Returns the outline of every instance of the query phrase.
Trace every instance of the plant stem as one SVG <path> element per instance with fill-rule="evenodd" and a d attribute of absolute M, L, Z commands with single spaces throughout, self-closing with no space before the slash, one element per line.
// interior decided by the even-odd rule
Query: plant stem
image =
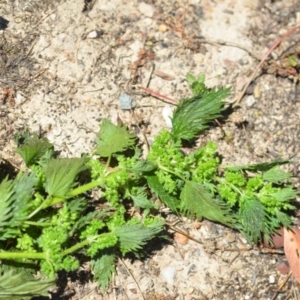
<path fill-rule="evenodd" d="M 39 212 L 40 210 L 45 209 L 56 204 L 64 201 L 71 198 L 88 191 L 100 185 L 99 181 L 92 181 L 92 182 L 76 188 L 71 191 L 66 197 L 55 197 L 51 198 L 48 196 L 46 200 L 34 211 L 26 218 L 29 219 L 31 218 Z"/>
<path fill-rule="evenodd" d="M 93 181 L 91 182 L 86 184 L 78 187 L 69 192 L 69 193 L 65 199 L 68 199 L 76 196 L 86 192 L 100 185 L 100 182 L 98 181 Z M 63 200 L 56 202 L 57 203 L 62 201 Z"/>
<path fill-rule="evenodd" d="M 0 252 L 0 259 L 36 259 L 41 260 L 46 259 L 46 254 L 42 252 L 43 253 L 25 252 Z"/>
<path fill-rule="evenodd" d="M 31 221 L 24 221 L 24 224 L 36 226 L 43 227 L 47 227 L 53 225 L 51 222 L 44 223 Z"/>
<path fill-rule="evenodd" d="M 158 166 L 160 169 L 172 174 L 176 176 L 185 182 L 187 181 L 185 178 L 173 171 L 172 171 L 169 169 L 159 164 L 158 165 Z"/>
<path fill-rule="evenodd" d="M 98 236 L 94 236 L 96 237 L 89 238 L 69 248 L 63 251 L 61 254 L 64 256 L 74 252 L 81 248 L 82 248 L 87 245 L 92 243 Z M 103 233 L 102 235 L 104 235 Z"/>
<path fill-rule="evenodd" d="M 106 170 L 107 170 L 110 164 L 111 160 L 111 155 L 110 155 L 107 160 L 106 165 Z"/>
<path fill-rule="evenodd" d="M 236 192 L 242 196 L 243 194 L 241 190 L 239 189 L 234 185 L 230 183 L 224 178 L 220 178 L 216 177 L 215 180 L 222 184 L 224 184 L 224 183 L 229 186 Z"/>
<path fill-rule="evenodd" d="M 47 206 L 51 206 L 51 204 L 49 205 L 47 204 L 50 203 L 52 203 L 52 197 L 50 196 L 48 196 L 43 203 L 32 212 L 27 218 L 28 219 L 30 219 L 35 215 L 42 209 L 49 207 Z"/>
<path fill-rule="evenodd" d="M 42 252 L 38 253 L 32 252 L 0 252 L 0 259 L 6 259 L 10 260 L 19 259 L 35 259 L 42 260 L 47 259 L 47 257 L 46 253 Z M 87 239 L 59 253 L 63 256 L 67 255 L 76 251 L 81 248 L 82 248 L 87 245 L 92 243 L 99 236 L 94 236 L 92 237 Z M 106 234 L 101 234 L 104 235 Z"/>
<path fill-rule="evenodd" d="M 34 211 L 27 217 L 28 220 L 38 213 L 41 209 L 45 209 L 56 204 L 84 193 L 100 185 L 101 184 L 99 180 L 97 180 L 78 187 L 72 190 L 64 197 L 54 197 L 48 196 L 44 202 Z M 120 169 L 119 166 L 115 168 L 111 169 L 107 175 L 109 175 L 117 172 L 121 170 Z"/>

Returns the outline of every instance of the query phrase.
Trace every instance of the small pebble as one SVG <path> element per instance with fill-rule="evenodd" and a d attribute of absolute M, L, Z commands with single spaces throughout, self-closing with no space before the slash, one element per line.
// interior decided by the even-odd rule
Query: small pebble
<path fill-rule="evenodd" d="M 172 128 L 172 123 L 171 118 L 173 114 L 173 112 L 170 106 L 170 105 L 166 104 L 168 105 L 165 105 L 162 111 L 162 115 L 164 120 L 165 120 L 166 125 L 168 128 Z"/>
<path fill-rule="evenodd" d="M 246 105 L 249 107 L 253 106 L 256 101 L 253 95 L 249 96 L 246 100 Z"/>
<path fill-rule="evenodd" d="M 153 17 L 154 11 L 154 7 L 150 5 L 145 3 L 146 2 L 141 2 L 139 5 L 138 10 L 139 8 L 140 13 L 141 13 L 146 16 L 150 18 Z"/>
<path fill-rule="evenodd" d="M 236 239 L 236 237 L 234 233 L 230 232 L 226 234 L 228 235 L 225 236 L 225 240 L 229 243 L 231 243 L 235 241 Z"/>
<path fill-rule="evenodd" d="M 135 283 L 129 283 L 127 286 L 127 290 L 134 294 L 138 293 L 137 292 L 137 288 Z"/>
<path fill-rule="evenodd" d="M 176 273 L 176 269 L 174 267 L 170 266 L 168 267 L 167 267 L 161 270 L 161 275 L 164 280 L 170 285 L 174 285 L 174 280 Z"/>
<path fill-rule="evenodd" d="M 274 275 L 270 275 L 269 278 L 269 282 L 270 284 L 274 284 L 276 281 L 275 276 Z"/>
<path fill-rule="evenodd" d="M 254 90 L 254 85 L 252 84 L 250 84 L 247 89 L 246 91 L 246 95 L 252 95 Z"/>
<path fill-rule="evenodd" d="M 168 29 L 168 28 L 166 24 L 161 24 L 159 27 L 159 31 L 163 33 L 169 30 Z"/>
<path fill-rule="evenodd" d="M 86 74 L 82 79 L 81 83 L 84 85 L 85 85 L 92 81 L 92 78 L 90 74 Z"/>
<path fill-rule="evenodd" d="M 94 30 L 87 34 L 87 38 L 93 39 L 101 37 L 103 35 L 103 31 L 101 30 Z"/>
<path fill-rule="evenodd" d="M 20 105 L 23 104 L 26 100 L 26 98 L 19 92 L 17 92 L 16 95 L 15 100 L 14 98 L 16 105 Z"/>
<path fill-rule="evenodd" d="M 62 134 L 62 130 L 58 128 L 54 128 L 56 129 L 52 129 L 54 130 L 52 131 L 54 136 L 60 136 Z"/>
<path fill-rule="evenodd" d="M 188 237 L 184 235 L 177 232 L 174 235 L 174 239 L 178 244 L 182 245 L 186 245 L 188 242 Z"/>
<path fill-rule="evenodd" d="M 254 88 L 253 94 L 255 99 L 260 99 L 261 95 L 261 91 L 258 85 L 257 84 Z"/>
<path fill-rule="evenodd" d="M 127 94 L 122 94 L 119 98 L 119 104 L 121 108 L 121 109 L 128 110 L 132 108 L 132 103 L 134 99 L 130 96 Z"/>
<path fill-rule="evenodd" d="M 285 275 L 289 273 L 290 269 L 286 263 L 284 262 L 282 262 L 277 265 L 277 270 L 283 275 Z"/>

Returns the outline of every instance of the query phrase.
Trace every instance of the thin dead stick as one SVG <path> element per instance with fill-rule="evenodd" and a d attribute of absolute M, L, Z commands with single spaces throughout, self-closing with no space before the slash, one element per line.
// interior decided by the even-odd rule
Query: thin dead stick
<path fill-rule="evenodd" d="M 166 222 L 166 226 L 167 224 L 171 230 L 172 228 L 172 230 L 181 234 L 196 242 L 200 244 L 203 244 L 203 241 L 201 241 L 191 236 L 184 231 L 172 224 L 173 223 Z"/>
<path fill-rule="evenodd" d="M 142 134 L 144 138 L 146 145 L 148 153 L 150 149 L 150 146 L 148 140 L 144 131 L 138 124 L 138 122 L 136 116 L 134 112 L 135 111 L 131 109 L 131 113 L 135 123 L 138 128 Z"/>
<path fill-rule="evenodd" d="M 201 38 L 196 41 L 199 41 L 201 43 L 211 44 L 212 45 L 217 46 L 224 45 L 226 46 L 239 48 L 243 50 L 249 54 L 251 56 L 257 60 L 260 61 L 261 58 L 256 54 L 252 52 L 246 47 L 237 43 L 220 40 L 213 40 L 203 39 Z"/>
<path fill-rule="evenodd" d="M 148 88 L 140 87 L 142 90 L 156 98 L 157 98 L 163 101 L 177 106 L 179 102 L 178 101 L 174 99 L 163 95 Z M 225 137 L 226 135 L 226 134 L 222 126 L 218 120 L 216 118 L 215 121 L 220 128 Z"/>
<path fill-rule="evenodd" d="M 134 281 L 142 298 L 143 300 L 147 300 L 144 297 L 142 292 L 136 280 L 131 272 L 123 260 L 119 258 L 119 263 L 120 261 L 123 266 L 124 266 L 128 273 Z"/>
<path fill-rule="evenodd" d="M 290 271 L 287 277 L 281 285 L 274 296 L 271 300 L 275 300 L 279 294 L 279 293 L 285 285 L 291 276 L 292 274 L 292 272 Z"/>
<path fill-rule="evenodd" d="M 178 101 L 176 100 L 163 95 L 148 88 L 140 87 L 140 89 L 141 89 L 146 92 L 146 93 L 151 95 L 163 101 L 174 105 L 178 105 Z"/>
<path fill-rule="evenodd" d="M 146 88 L 148 88 L 151 80 L 151 78 L 155 68 L 155 66 L 152 62 L 151 66 L 151 70 L 147 81 Z"/>
<path fill-rule="evenodd" d="M 47 18 L 57 10 L 57 8 L 56 8 L 53 10 L 37 22 L 37 23 L 32 27 L 35 28 Z"/>
<path fill-rule="evenodd" d="M 252 75 L 245 87 L 239 96 L 237 100 L 233 105 L 233 107 L 234 107 L 238 106 L 246 91 L 253 80 L 257 72 L 260 68 L 264 62 L 268 57 L 274 50 L 274 49 L 282 43 L 282 41 L 289 37 L 291 35 L 300 28 L 300 24 L 294 27 L 290 30 L 282 37 L 277 40 L 267 52 L 262 59 L 252 74 Z"/>

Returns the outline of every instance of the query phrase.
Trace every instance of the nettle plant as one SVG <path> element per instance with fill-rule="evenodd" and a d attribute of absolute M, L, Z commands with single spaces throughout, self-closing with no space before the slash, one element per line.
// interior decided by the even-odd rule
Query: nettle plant
<path fill-rule="evenodd" d="M 127 254 L 143 255 L 146 243 L 153 238 L 163 236 L 164 222 L 158 202 L 168 207 L 175 213 L 198 219 L 204 218 L 218 222 L 241 232 L 250 243 L 257 243 L 264 238 L 270 239 L 270 235 L 282 226 L 290 227 L 293 221 L 288 213 L 296 208 L 291 204 L 297 193 L 291 185 L 291 174 L 285 172 L 278 167 L 287 160 L 277 160 L 269 163 L 241 166 L 223 166 L 217 153 L 217 145 L 210 142 L 186 155 L 182 150 L 183 142 L 190 141 L 206 129 L 213 120 L 221 116 L 230 88 L 208 89 L 205 84 L 203 75 L 196 78 L 188 73 L 187 78 L 194 96 L 181 101 L 173 113 L 171 130 L 162 130 L 151 146 L 146 159 L 142 159 L 141 150 L 136 135 L 122 125 L 115 125 L 106 119 L 102 121 L 96 147 L 92 156 L 83 155 L 79 158 L 59 158 L 52 144 L 45 138 L 26 132 L 16 136 L 17 153 L 23 158 L 25 165 L 12 180 L 4 175 L 0 187 L 0 257 L 1 261 L 0 298 L 15 299 L 29 299 L 34 296 L 46 295 L 49 287 L 55 285 L 56 273 L 61 270 L 76 271 L 84 261 L 89 261 L 94 278 L 104 291 L 108 286 L 114 272 L 116 259 Z M 93 199 L 90 192 L 95 189 L 101 192 L 99 199 Z M 34 276 L 38 270 L 41 276 Z"/>

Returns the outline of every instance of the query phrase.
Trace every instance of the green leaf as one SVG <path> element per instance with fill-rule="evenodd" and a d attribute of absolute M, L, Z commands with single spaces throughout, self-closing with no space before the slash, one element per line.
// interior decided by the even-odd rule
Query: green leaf
<path fill-rule="evenodd" d="M 24 174 L 19 174 L 19 175 L 14 181 L 13 192 L 14 190 L 14 210 L 13 215 L 14 225 L 17 226 L 21 225 L 21 222 L 27 218 L 29 211 L 29 210 L 32 206 L 31 202 L 32 196 L 34 189 L 37 180 L 34 174 L 28 174 L 22 173 Z"/>
<path fill-rule="evenodd" d="M 186 76 L 186 80 L 190 86 L 196 81 L 198 80 L 190 73 L 187 73 Z"/>
<path fill-rule="evenodd" d="M 283 226 L 287 228 L 291 228 L 292 222 L 292 220 L 290 216 L 285 213 L 278 210 L 276 210 L 276 219 L 278 222 L 278 224 Z"/>
<path fill-rule="evenodd" d="M 163 221 L 157 221 L 156 224 L 150 227 L 147 227 L 141 224 L 125 224 L 117 228 L 112 232 L 118 236 L 122 253 L 125 254 L 129 252 L 136 252 L 142 249 L 143 245 L 145 245 L 147 241 L 155 237 L 158 233 L 162 231 L 164 223 Z"/>
<path fill-rule="evenodd" d="M 0 206 L 0 240 L 4 240 L 8 238 L 12 238 L 17 236 L 20 232 L 19 226 L 21 226 L 23 221 L 26 219 L 30 211 L 31 205 L 31 199 L 34 188 L 36 181 L 34 174 L 30 174 L 20 173 L 13 182 L 6 179 L 0 183 L 0 193 L 1 197 Z"/>
<path fill-rule="evenodd" d="M 224 110 L 224 104 L 223 100 L 229 95 L 230 88 L 225 89 L 221 88 L 220 90 L 213 89 L 210 91 L 207 90 L 191 99 L 186 99 L 181 101 L 176 109 L 173 114 L 172 123 L 173 128 L 172 130 L 173 140 L 182 139 L 189 140 L 193 138 L 201 131 L 208 127 L 208 123 L 219 117 L 220 117 L 222 110 Z"/>
<path fill-rule="evenodd" d="M 290 55 L 289 54 L 288 59 L 290 66 L 295 67 L 298 65 L 298 61 L 295 55 Z"/>
<path fill-rule="evenodd" d="M 163 203 L 169 207 L 172 211 L 177 212 L 180 205 L 180 203 L 179 199 L 178 199 L 166 192 L 164 188 L 157 177 L 158 176 L 152 175 L 147 175 L 146 177 L 148 184 L 152 191 Z"/>
<path fill-rule="evenodd" d="M 281 189 L 273 193 L 271 193 L 271 196 L 275 197 L 278 201 L 283 202 L 287 202 L 287 203 L 291 201 L 291 200 L 295 200 L 296 196 L 300 193 L 296 191 L 296 190 L 291 187 L 284 187 L 286 188 L 281 188 Z"/>
<path fill-rule="evenodd" d="M 81 158 L 66 158 L 52 159 L 47 162 L 45 168 L 45 174 L 46 178 L 45 187 L 47 193 L 51 196 L 61 197 L 65 197 L 74 185 L 77 175 L 82 171 L 86 169 L 85 163 L 87 158 L 83 157 Z"/>
<path fill-rule="evenodd" d="M 157 168 L 156 165 L 149 161 L 140 160 L 136 162 L 130 170 L 131 171 L 137 174 L 150 172 L 156 169 Z"/>
<path fill-rule="evenodd" d="M 214 221 L 221 223 L 230 227 L 235 227 L 237 220 L 230 209 L 230 206 L 226 204 L 220 200 L 213 199 L 210 193 L 207 189 L 203 184 L 191 181 L 187 181 L 182 191 L 180 196 L 181 202 L 181 209 L 186 213 L 194 215 L 201 220 L 203 217 L 209 220 Z"/>
<path fill-rule="evenodd" d="M 22 272 L 15 274 L 11 271 L 9 271 L 0 276 L 0 300 L 30 300 L 34 297 L 43 296 L 48 296 L 48 289 L 55 286 L 56 278 L 44 280 L 40 278 L 34 278 Z"/>
<path fill-rule="evenodd" d="M 135 140 L 136 138 L 135 134 L 131 133 L 124 127 L 115 125 L 105 118 L 102 122 L 101 128 L 99 134 L 100 139 L 96 141 L 99 146 L 95 149 L 96 153 L 103 157 L 110 157 L 114 153 L 123 151 L 129 148 L 135 144 Z"/>
<path fill-rule="evenodd" d="M 12 196 L 14 192 L 13 191 L 13 181 L 9 180 L 6 178 L 1 182 L 0 187 L 0 193 L 1 197 L 0 202 L 0 236 L 2 236 L 3 232 L 3 228 L 9 221 L 13 215 L 13 205 L 12 207 L 13 198 Z"/>
<path fill-rule="evenodd" d="M 277 184 L 283 183 L 285 180 L 291 178 L 292 174 L 286 172 L 282 170 L 277 167 L 273 167 L 263 174 L 263 180 L 271 182 Z"/>
<path fill-rule="evenodd" d="M 204 92 L 207 90 L 207 89 L 204 82 L 205 80 L 205 75 L 203 74 L 199 75 L 197 78 L 192 75 L 193 74 L 188 73 L 186 76 L 186 79 L 188 83 L 189 84 L 192 91 L 195 96 L 199 96 Z"/>
<path fill-rule="evenodd" d="M 116 272 L 115 265 L 115 256 L 113 255 L 102 255 L 100 259 L 94 260 L 91 261 L 91 263 L 92 271 L 94 275 L 94 279 L 96 279 L 103 292 L 105 291 L 109 284 L 112 278 L 112 275 Z"/>
<path fill-rule="evenodd" d="M 232 171 L 248 170 L 249 171 L 257 172 L 262 171 L 260 172 L 265 172 L 276 166 L 277 166 L 289 163 L 290 161 L 291 160 L 281 159 L 280 158 L 271 162 L 255 164 L 244 165 L 236 166 L 225 166 L 226 169 Z"/>
<path fill-rule="evenodd" d="M 270 231 L 268 227 L 268 221 L 266 217 L 265 207 L 258 199 L 254 198 L 246 198 L 241 204 L 240 206 L 239 219 L 242 225 L 242 231 L 248 241 L 256 243 L 261 240 L 263 234 L 267 236 L 269 235 Z"/>
<path fill-rule="evenodd" d="M 104 219 L 104 217 L 106 217 L 110 215 L 109 208 L 108 210 L 107 208 L 100 211 L 97 210 L 89 213 L 80 217 L 77 222 L 73 225 L 73 227 L 70 232 L 70 236 L 72 236 L 76 233 L 75 232 L 81 229 L 87 225 L 91 224 L 92 220 L 95 219 Z"/>
<path fill-rule="evenodd" d="M 18 138 L 18 148 L 16 151 L 23 159 L 27 167 L 34 164 L 38 163 L 38 162 L 46 153 L 50 151 L 51 153 L 53 150 L 53 144 L 52 144 L 45 138 L 41 138 L 41 139 L 36 135 L 38 134 L 31 134 L 27 131 L 23 136 Z M 23 139 L 22 143 L 19 141 Z"/>
<path fill-rule="evenodd" d="M 145 188 L 138 188 L 138 190 L 137 195 L 134 195 L 130 194 L 131 197 L 134 203 L 134 206 L 137 207 L 143 208 L 145 209 L 149 209 L 155 207 L 155 204 L 147 198 L 147 196 L 145 192 L 144 193 Z"/>

